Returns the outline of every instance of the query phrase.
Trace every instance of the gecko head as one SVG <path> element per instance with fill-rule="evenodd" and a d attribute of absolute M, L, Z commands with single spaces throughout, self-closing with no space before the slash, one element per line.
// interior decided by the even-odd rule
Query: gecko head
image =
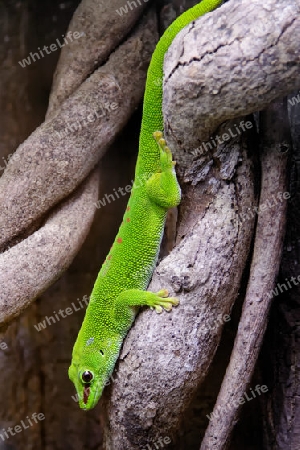
<path fill-rule="evenodd" d="M 120 348 L 123 340 L 118 336 L 113 338 L 105 339 L 100 341 L 90 337 L 80 349 L 75 343 L 73 353 L 72 362 L 69 368 L 69 377 L 75 387 L 77 394 L 76 398 L 81 409 L 85 410 L 89 410 L 95 407 L 101 397 L 104 387 L 110 383 L 109 379 L 112 373 L 119 354 Z"/>

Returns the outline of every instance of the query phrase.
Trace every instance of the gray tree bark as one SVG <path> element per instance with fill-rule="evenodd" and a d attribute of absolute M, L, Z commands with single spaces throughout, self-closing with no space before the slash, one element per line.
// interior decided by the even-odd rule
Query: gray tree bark
<path fill-rule="evenodd" d="M 117 382 L 113 384 L 108 407 L 105 447 L 121 449 L 152 445 L 164 434 L 173 439 L 170 448 L 176 448 L 182 417 L 198 387 L 205 377 L 219 342 L 224 322 L 218 320 L 217 314 L 228 314 L 236 298 L 250 247 L 253 223 L 245 211 L 255 207 L 254 186 L 249 183 L 251 176 L 250 163 L 243 152 L 244 141 L 225 143 L 213 149 L 212 132 L 225 120 L 263 108 L 275 98 L 283 95 L 299 84 L 299 48 L 292 44 L 295 36 L 300 37 L 299 2 L 246 2 L 231 2 L 186 28 L 175 40 L 165 61 L 164 99 L 165 125 L 168 140 L 178 163 L 181 180 L 190 184 L 184 187 L 184 196 L 181 205 L 176 248 L 158 267 L 149 289 L 155 290 L 164 286 L 177 293 L 182 301 L 181 307 L 169 317 L 160 317 L 157 323 L 147 318 L 152 312 L 146 311 L 140 315 L 124 344 L 119 364 Z M 235 370 L 236 382 L 220 394 L 220 403 L 227 404 L 233 392 L 237 399 L 244 393 L 254 369 L 265 328 L 270 304 L 252 308 L 254 290 L 256 298 L 263 299 L 273 286 L 277 272 L 281 253 L 285 219 L 285 200 L 281 203 L 282 211 L 275 222 L 270 221 L 270 211 L 265 214 L 269 227 L 274 226 L 274 242 L 270 235 L 270 230 L 261 231 L 267 224 L 263 221 L 257 228 L 257 246 L 260 255 L 266 244 L 273 265 L 268 268 L 268 277 L 259 273 L 266 262 L 265 258 L 255 256 L 256 274 L 251 276 L 255 286 L 249 287 L 247 314 L 238 335 L 242 343 L 250 332 L 249 322 L 262 319 L 252 331 L 249 348 L 232 355 L 232 361 L 237 358 L 243 374 Z M 226 448 L 229 444 L 231 431 L 238 416 L 239 405 L 231 409 L 234 419 L 223 414 L 224 422 L 204 439 L 203 448 Z M 266 180 L 263 185 L 262 199 L 285 187 L 285 157 L 279 157 L 277 165 L 272 165 L 268 157 L 265 164 Z M 236 129 L 239 122 L 227 124 L 216 131 L 223 136 L 225 130 Z M 248 34 L 258 15 L 264 24 L 251 30 L 257 39 Z M 278 148 L 285 144 L 286 134 L 284 130 L 284 141 L 272 139 L 270 146 Z M 254 147 L 249 143 L 248 153 L 254 152 Z M 233 244 L 234 255 L 227 254 Z M 224 74 L 225 66 L 233 69 Z M 227 188 L 235 194 L 228 197 Z M 229 221 L 232 229 L 225 229 Z M 225 434 L 219 434 L 221 425 Z M 236 267 L 235 255 L 240 263 Z M 214 325 L 211 331 L 210 319 Z M 217 211 L 218 221 L 214 215 Z"/>
<path fill-rule="evenodd" d="M 5 348 L 0 353 L 0 364 L 5 382 L 0 385 L 3 400 L 0 412 L 2 429 L 18 424 L 33 412 L 44 413 L 45 420 L 23 432 L 9 437 L 5 445 L 10 448 L 81 449 L 85 446 L 92 448 L 101 444 L 98 412 L 83 417 L 72 397 L 74 388 L 66 377 L 72 349 L 85 310 L 79 305 L 85 295 L 89 295 L 93 283 L 117 226 L 112 219 L 121 220 L 119 209 L 120 203 L 105 207 L 105 214 L 98 210 L 97 219 L 92 235 L 68 272 L 18 319 L 14 321 L 1 337 L 1 342 Z M 50 277 L 54 281 L 66 269 L 64 258 L 71 262 L 82 243 L 78 237 L 90 228 L 91 216 L 96 211 L 95 204 L 98 198 L 97 180 L 93 174 L 66 200 L 57 205 L 58 213 L 53 220 L 53 211 L 46 211 L 42 218 L 42 224 L 33 219 L 43 211 L 34 209 L 34 202 L 28 202 L 30 229 L 18 236 L 13 246 L 2 254 L 7 264 L 2 266 L 2 277 L 1 291 L 3 302 L 9 309 L 3 318 L 5 323 L 12 318 L 16 307 L 19 315 L 26 300 L 31 301 L 45 289 Z M 102 69 L 102 76 L 99 75 L 98 90 L 88 107 L 100 107 L 96 101 L 103 86 L 112 87 L 113 65 L 121 79 L 131 72 L 130 83 L 123 87 L 124 107 L 128 109 L 123 117 L 126 122 L 141 100 L 147 67 L 155 42 L 155 19 L 150 12 L 139 27 L 133 32 L 130 40 L 116 50 L 123 63 L 123 71 L 119 72 L 119 59 L 114 55 Z M 18 43 L 18 29 L 22 28 L 21 40 L 27 44 L 29 31 L 37 27 L 34 17 L 39 14 L 39 7 L 33 10 L 25 3 L 20 10 L 17 4 L 14 10 L 2 4 L 3 30 L 9 37 L 7 47 L 15 50 L 11 64 L 16 84 L 26 92 L 35 91 L 38 98 L 36 103 L 40 102 L 43 81 L 42 70 L 53 72 L 50 57 L 31 65 L 28 71 L 19 67 L 18 61 L 40 46 L 44 36 L 22 50 L 24 54 L 20 54 L 18 45 L 12 44 L 14 37 Z M 129 165 L 134 155 L 127 151 L 121 153 L 122 147 L 129 139 L 123 136 L 114 154 L 114 164 L 110 165 L 108 160 L 104 160 L 98 172 L 101 176 L 100 196 L 116 187 L 130 182 Z M 9 122 L 10 128 L 18 131 L 18 144 L 43 120 L 44 110 L 39 114 L 30 116 L 26 128 L 21 120 L 25 104 L 17 99 L 15 103 L 16 121 L 12 115 Z M 6 82 L 1 99 L 6 107 L 14 99 L 15 85 L 10 88 L 9 77 L 5 72 L 6 64 L 1 75 Z M 76 309 L 71 319 L 60 323 L 55 319 L 55 312 L 69 308 L 74 304 Z M 41 126 L 48 130 L 39 141 L 31 144 L 44 145 L 54 137 L 49 122 Z M 46 38 L 45 44 L 51 43 L 64 32 L 61 22 Z M 11 133 L 2 134 L 7 140 L 2 143 L 7 155 L 15 148 Z M 81 119 L 79 110 L 65 120 L 60 130 L 64 131 L 63 126 Z M 48 13 L 51 19 L 59 14 L 59 6 L 50 4 Z M 62 227 L 52 227 L 51 241 L 47 232 L 59 214 Z M 15 265 L 21 266 L 23 278 L 13 279 Z M 33 326 L 48 318 L 45 329 L 40 332 Z M 33 244 L 39 234 L 43 245 L 43 253 Z M 16 157 L 9 164 L 12 171 L 15 162 L 22 173 L 23 166 Z M 56 189 L 57 178 L 53 174 L 48 176 L 48 182 Z M 46 200 L 51 206 L 51 193 L 45 189 Z M 38 198 L 42 192 L 36 189 L 35 202 L 44 201 Z M 5 197 L 10 208 L 13 212 L 14 201 Z M 123 172 L 116 176 L 115 165 L 123 168 Z M 90 122 L 84 130 L 89 141 Z M 141 8 L 132 14 L 136 18 L 143 12 Z M 111 7 L 121 6 L 123 2 L 111 2 Z M 31 283 L 31 295 L 23 288 Z M 19 246 L 27 248 L 27 253 L 18 252 Z M 122 129 L 119 118 L 113 125 Z M 126 22 L 120 17 L 119 30 Z M 58 240 L 65 238 L 62 245 L 54 245 Z M 37 147 L 30 147 L 29 152 L 36 153 Z M 95 198 L 86 197 L 92 189 Z M 120 37 L 119 33 L 114 36 L 116 45 Z M 57 115 L 49 118 L 58 123 Z M 84 207 L 76 210 L 76 202 Z M 86 149 L 94 144 L 86 142 Z M 39 258 L 41 264 L 34 270 Z M 10 53 L 6 48 L 3 57 Z M 107 212 L 113 217 L 108 221 Z M 1 203 L 1 214 L 5 211 Z M 7 193 L 14 196 L 14 190 Z M 8 32 L 8 22 L 12 28 Z M 73 172 L 73 177 L 81 178 Z M 127 147 L 133 145 L 129 140 Z M 65 190 L 61 184 L 58 189 Z M 39 284 L 35 285 L 34 280 L 38 280 Z M 20 195 L 27 194 L 20 190 Z M 5 287 L 7 295 L 2 292 Z M 35 114 L 38 108 L 34 105 Z M 72 160 L 70 153 L 67 159 Z M 66 230 L 65 237 L 61 232 Z"/>
<path fill-rule="evenodd" d="M 267 394 L 262 399 L 265 448 L 275 450 L 295 450 L 299 447 L 300 441 L 299 400 L 299 384 L 300 374 L 298 361 L 300 349 L 299 342 L 299 301 L 300 295 L 298 283 L 293 283 L 292 278 L 298 280 L 299 272 L 299 248 L 298 244 L 299 234 L 299 170 L 300 134 L 300 104 L 294 101 L 300 93 L 296 91 L 289 96 L 289 114 L 293 147 L 292 157 L 289 166 L 290 177 L 289 190 L 292 196 L 289 205 L 287 217 L 287 228 L 279 276 L 275 288 L 279 292 L 275 296 L 266 337 L 259 363 L 260 370 L 264 377 L 266 383 L 270 388 Z"/>
<path fill-rule="evenodd" d="M 153 15 L 147 16 L 129 40 L 120 46 L 111 56 L 105 65 L 96 70 L 63 104 L 58 112 L 43 123 L 17 150 L 10 160 L 4 173 L 0 180 L 1 228 L 0 248 L 7 250 L 0 260 L 0 273 L 7 287 L 0 293 L 0 303 L 1 325 L 5 324 L 16 316 L 61 275 L 77 253 L 90 227 L 97 200 L 97 180 L 90 181 L 79 197 L 85 206 L 80 215 L 74 209 L 74 230 L 78 228 L 78 233 L 69 233 L 70 224 L 66 224 L 66 235 L 58 234 L 65 243 L 64 249 L 55 242 L 56 236 L 54 232 L 49 244 L 54 250 L 50 253 L 43 248 L 43 261 L 40 261 L 41 252 L 37 251 L 36 240 L 26 239 L 25 247 L 18 241 L 39 227 L 50 209 L 67 196 L 85 179 L 109 145 L 128 120 L 141 98 L 145 79 L 145 66 L 148 62 L 155 42 L 155 35 L 150 31 L 155 24 Z M 47 225 L 41 227 L 36 238 L 39 242 L 47 239 Z M 59 223 L 66 220 L 64 206 L 60 205 L 57 212 Z M 32 282 L 24 286 L 24 271 Z M 93 186 L 88 203 L 84 197 L 91 189 L 90 182 Z M 36 259 L 41 262 L 40 270 L 37 270 Z M 124 62 L 122 71 L 119 70 L 120 60 Z M 73 27 L 77 28 L 75 15 Z M 86 120 L 92 114 L 93 121 Z M 52 99 L 57 94 L 53 90 Z M 17 283 L 16 274 L 21 281 Z M 75 132 L 70 128 L 75 125 Z M 73 73 L 71 67 L 71 83 Z M 13 249 L 7 249 L 14 244 Z M 9 296 L 10 302 L 5 301 Z M 35 239 L 35 233 L 31 236 Z"/>
<path fill-rule="evenodd" d="M 0 353 L 0 364 L 10 380 L 2 385 L 2 427 L 13 426 L 34 411 L 43 411 L 46 417 L 43 423 L 10 439 L 8 445 L 30 448 L 86 448 L 139 449 L 155 445 L 163 437 L 168 450 L 188 447 L 179 427 L 190 413 L 191 400 L 204 380 L 221 340 L 223 327 L 228 319 L 233 320 L 232 309 L 242 285 L 242 276 L 249 261 L 256 217 L 252 209 L 258 204 L 259 190 L 256 130 L 253 120 L 243 115 L 265 107 L 273 100 L 299 87 L 299 1 L 232 1 L 184 30 L 171 47 L 165 63 L 164 98 L 165 127 L 168 141 L 176 156 L 179 177 L 183 188 L 183 200 L 179 211 L 176 247 L 160 264 L 149 288 L 153 290 L 166 287 L 180 298 L 182 304 L 170 314 L 156 315 L 150 311 L 142 312 L 126 339 L 113 381 L 96 410 L 84 416 L 72 398 L 72 388 L 66 376 L 72 347 L 82 319 L 83 309 L 61 323 L 55 323 L 38 334 L 33 325 L 76 302 L 90 293 L 94 279 L 119 222 L 108 218 L 112 207 L 120 216 L 122 208 L 108 204 L 104 212 L 100 211 L 86 243 L 69 271 L 42 296 L 38 303 L 27 309 L 20 319 L 15 320 L 2 338 L 8 347 Z M 154 16 L 150 11 L 126 41 L 125 37 L 145 7 L 134 8 L 121 18 L 115 12 L 124 2 L 115 0 L 107 3 L 84 0 L 75 13 L 69 28 L 86 34 L 63 50 L 54 80 L 46 120 L 15 153 L 0 181 L 2 255 L 0 259 L 0 305 L 2 325 L 6 325 L 62 274 L 78 252 L 89 230 L 97 199 L 114 188 L 104 181 L 108 171 L 124 165 L 131 158 L 131 174 L 134 163 L 132 154 L 111 153 L 114 162 L 104 158 L 102 169 L 90 172 L 135 109 L 142 95 L 147 65 L 156 40 Z M 284 350 L 292 339 L 291 361 L 297 361 L 296 323 L 290 312 L 299 300 L 295 289 L 287 306 L 283 303 L 284 318 L 295 335 L 286 334 L 281 347 L 271 362 L 282 371 L 274 379 L 274 390 L 263 398 L 266 445 L 270 448 L 299 448 L 297 413 L 298 368 L 283 361 Z M 282 202 L 281 216 L 271 222 L 268 215 L 259 217 L 263 226 L 256 228 L 256 244 L 260 252 L 265 248 L 258 243 L 265 233 L 264 245 L 273 252 L 268 281 L 268 290 L 274 281 L 280 256 L 280 237 L 284 223 L 284 206 Z M 244 306 L 246 321 L 242 318 L 237 338 L 262 341 L 269 305 L 253 308 L 251 300 Z M 34 129 L 41 117 L 36 106 L 29 122 L 20 124 L 19 100 L 15 123 L 9 120 L 2 141 L 5 156 Z M 239 352 L 237 362 L 244 368 L 250 354 L 251 361 L 233 384 L 220 391 L 218 402 L 223 402 L 238 387 L 243 393 L 254 369 L 260 343 Z M 229 445 L 233 423 L 226 420 L 211 422 L 202 448 L 224 448 Z M 95 112 L 104 99 L 119 106 L 104 120 L 89 122 L 73 133 L 67 128 Z M 24 34 L 29 33 L 24 24 L 32 18 L 26 4 L 10 23 L 11 9 L 3 8 L 4 24 L 11 23 L 14 37 L 19 26 Z M 15 52 L 12 76 L 25 92 L 32 79 L 25 69 L 16 70 L 18 59 L 25 57 L 31 49 L 22 47 L 23 56 Z M 292 255 L 288 248 L 284 253 L 283 276 L 298 272 L 290 264 L 298 258 L 296 226 L 292 230 Z M 284 187 L 282 159 L 263 173 L 272 177 L 269 188 Z M 124 168 L 115 179 L 116 187 L 130 182 L 130 174 Z M 271 247 L 270 231 L 274 231 L 279 245 Z M 231 450 L 247 448 L 243 437 Z M 11 99 L 4 90 L 1 98 L 6 108 Z M 242 122 L 252 124 L 245 132 L 237 133 Z M 165 22 L 173 15 L 172 8 L 165 7 Z M 232 410 L 233 422 L 239 419 L 239 407 Z M 296 124 L 293 129 L 294 147 L 299 135 Z M 102 194 L 97 197 L 97 186 L 100 173 Z M 258 296 L 263 294 L 261 279 L 256 286 Z M 260 317 L 265 319 L 255 328 L 250 325 Z M 218 136 L 231 135 L 217 146 Z M 272 191 L 262 188 L 260 196 L 268 196 Z M 69 131 L 62 142 L 57 132 Z M 104 218 L 111 233 L 102 228 Z M 199 443 L 204 430 L 197 430 Z M 283 399 L 280 393 L 283 385 L 286 393 Z M 191 448 L 198 448 L 196 439 Z M 116 148 L 123 145 L 124 136 Z M 231 364 L 236 356 L 233 349 Z"/>

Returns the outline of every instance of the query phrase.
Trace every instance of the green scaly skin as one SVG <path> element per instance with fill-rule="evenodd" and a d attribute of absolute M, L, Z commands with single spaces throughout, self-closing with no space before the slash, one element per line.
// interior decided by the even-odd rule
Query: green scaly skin
<path fill-rule="evenodd" d="M 155 130 L 163 130 L 162 97 L 163 63 L 165 54 L 174 38 L 182 28 L 200 16 L 214 9 L 220 4 L 222 0 L 204 0 L 180 16 L 172 23 L 161 38 L 154 51 L 147 75 L 138 157 L 136 165 L 135 180 L 123 220 L 113 245 L 97 277 L 83 323 L 74 346 L 71 365 L 69 369 L 69 377 L 75 385 L 81 409 L 88 410 L 96 405 L 113 370 L 119 354 L 122 343 L 133 322 L 139 306 L 147 306 L 155 308 L 157 312 L 161 312 L 163 308 L 168 311 L 178 304 L 178 300 L 168 296 L 168 292 L 163 289 L 157 293 L 146 291 L 156 263 L 163 233 L 167 210 L 180 204 L 180 188 L 177 181 L 171 153 L 162 137 L 162 133 Z"/>

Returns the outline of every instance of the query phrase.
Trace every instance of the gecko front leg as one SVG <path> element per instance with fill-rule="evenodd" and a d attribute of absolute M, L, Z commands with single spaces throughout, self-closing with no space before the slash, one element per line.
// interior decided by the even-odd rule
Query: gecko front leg
<path fill-rule="evenodd" d="M 169 297 L 169 293 L 166 289 L 162 289 L 156 293 L 151 292 L 138 289 L 130 289 L 122 292 L 115 301 L 113 313 L 117 331 L 119 332 L 126 333 L 131 326 L 136 314 L 137 307 L 144 306 L 148 306 L 155 309 L 157 313 L 161 313 L 164 309 L 167 311 L 171 311 L 173 306 L 177 306 L 179 304 L 179 300 L 174 297 Z"/>

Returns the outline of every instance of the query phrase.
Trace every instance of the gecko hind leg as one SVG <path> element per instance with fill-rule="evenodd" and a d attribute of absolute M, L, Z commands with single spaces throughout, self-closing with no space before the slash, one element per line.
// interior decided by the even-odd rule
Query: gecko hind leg
<path fill-rule="evenodd" d="M 174 169 L 175 163 L 172 159 L 172 155 L 171 151 L 168 147 L 161 131 L 156 131 L 153 135 L 159 149 L 160 155 L 160 164 L 159 171 L 155 173 L 147 180 L 146 185 L 147 193 L 150 199 L 155 203 L 167 209 L 177 206 L 180 202 L 181 196 L 181 191 L 177 180 L 175 171 Z"/>

